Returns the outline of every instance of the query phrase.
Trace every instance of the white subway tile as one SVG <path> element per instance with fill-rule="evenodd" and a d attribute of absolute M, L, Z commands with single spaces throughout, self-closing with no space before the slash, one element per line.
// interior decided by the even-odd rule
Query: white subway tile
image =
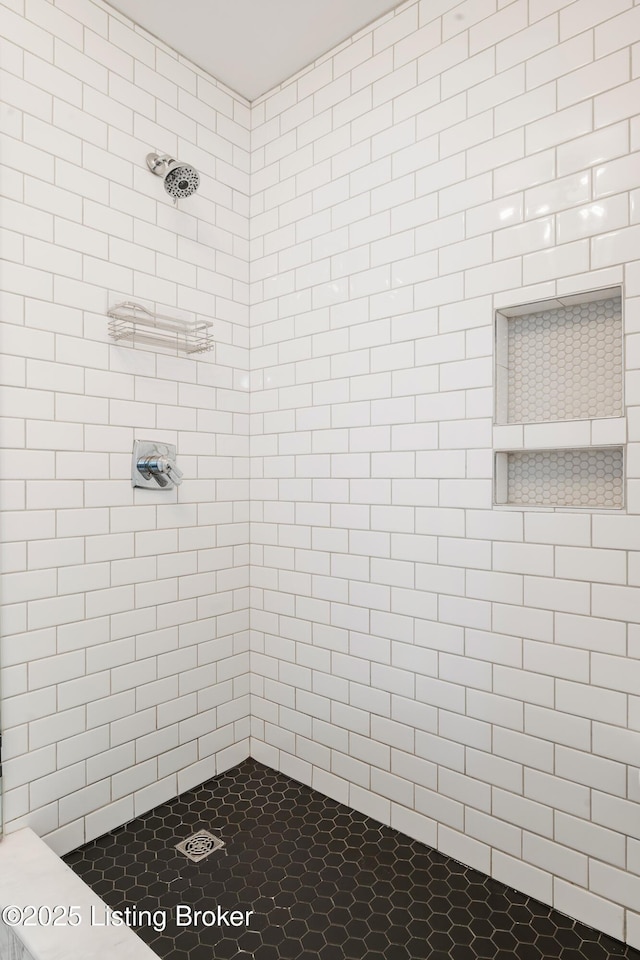
<path fill-rule="evenodd" d="M 586 652 L 575 650 L 570 650 L 565 647 L 557 647 L 553 644 L 539 643 L 531 641 L 524 641 L 524 667 L 536 672 L 589 683 L 589 657 Z"/>
<path fill-rule="evenodd" d="M 630 36 L 638 23 L 638 11 L 634 9 L 629 9 L 625 12 L 619 12 L 630 6 L 623 0 L 618 0 L 611 12 L 612 18 L 598 18 L 595 31 L 595 47 L 596 57 L 601 57 L 613 51 L 628 45 Z"/>
<path fill-rule="evenodd" d="M 637 623 L 640 616 L 640 609 L 638 605 L 640 598 L 640 590 L 632 587 L 624 587 L 593 584 L 592 612 L 596 616 L 612 617 L 612 619 L 620 618 Z"/>
<path fill-rule="evenodd" d="M 558 247 L 538 253 L 529 254 L 523 258 L 523 278 L 525 283 L 537 283 L 553 278 L 586 271 L 589 265 L 589 251 L 587 241 L 581 240 L 572 243 L 564 244 Z"/>
<path fill-rule="evenodd" d="M 570 150 L 573 141 L 582 135 L 590 132 L 592 128 L 592 118 L 590 104 L 582 103 L 557 112 L 550 116 L 537 121 L 527 126 L 526 131 L 526 144 L 528 153 L 532 153 L 558 144 L 562 144 L 558 151 L 558 159 L 567 146 Z M 562 168 L 558 162 L 559 173 L 567 172 Z"/>
<path fill-rule="evenodd" d="M 595 925 L 601 930 L 618 939 L 623 938 L 624 910 L 620 907 L 612 904 L 610 900 L 599 897 L 557 878 L 554 882 L 554 906 L 563 913 L 576 918 L 590 925 Z"/>
<path fill-rule="evenodd" d="M 594 124 L 596 128 L 603 127 L 634 115 L 632 104 L 640 85 L 640 79 L 634 79 L 620 87 L 597 96 L 594 101 Z"/>
<path fill-rule="evenodd" d="M 534 865 L 550 872 L 555 876 L 560 876 L 579 886 L 586 886 L 588 860 L 586 856 L 571 851 L 566 847 L 547 839 L 529 834 L 525 832 L 523 836 L 523 858 Z"/>
<path fill-rule="evenodd" d="M 605 691 L 601 688 L 593 689 L 587 685 L 574 683 L 560 680 L 557 684 L 557 697 L 556 701 L 558 709 L 580 716 L 606 722 L 612 722 L 624 726 L 626 718 L 626 697 L 621 693 L 610 691 Z"/>
<path fill-rule="evenodd" d="M 439 851 L 467 864 L 482 872 L 487 873 L 489 869 L 490 855 L 490 846 L 470 838 L 445 826 L 440 826 L 439 831 Z"/>
<path fill-rule="evenodd" d="M 470 26 L 490 15 L 495 9 L 495 4 L 489 0 L 467 0 L 461 6 L 460 11 L 450 12 L 451 8 L 458 5 L 450 2 L 444 2 L 430 5 L 423 4 L 427 9 L 421 14 L 421 19 L 434 18 L 444 14 L 442 18 L 443 24 L 443 39 L 466 30 Z"/>
<path fill-rule="evenodd" d="M 496 44 L 505 38 L 523 29 L 527 24 L 527 15 L 526 4 L 521 2 L 514 2 L 504 9 L 488 17 L 470 28 L 470 50 L 472 54 L 480 50 Z"/>
<path fill-rule="evenodd" d="M 619 654 L 624 653 L 626 641 L 626 631 L 624 623 L 584 616 L 578 617 L 567 614 L 557 613 L 556 618 L 556 642 L 571 646 L 579 645 L 587 649 L 597 650 Z"/>
<path fill-rule="evenodd" d="M 590 872 L 590 888 L 594 893 L 599 894 L 609 899 L 614 898 L 618 904 L 634 909 L 640 883 L 640 878 L 632 876 L 627 872 L 593 860 Z"/>
<path fill-rule="evenodd" d="M 544 85 L 529 91 L 511 100 L 506 101 L 495 108 L 495 133 L 500 134 L 554 114 L 556 107 L 555 83 L 545 83 Z"/>
<path fill-rule="evenodd" d="M 560 78 L 558 82 L 558 104 L 561 108 L 573 103 L 595 96 L 603 91 L 619 86 L 629 79 L 629 65 L 628 60 L 622 51 L 600 59 L 589 65 Z"/>
<path fill-rule="evenodd" d="M 556 575 L 573 579 L 602 581 L 606 583 L 626 583 L 626 556 L 620 552 L 564 547 L 558 547 L 556 551 Z"/>
<path fill-rule="evenodd" d="M 624 797 L 626 793 L 626 785 L 627 775 L 624 765 L 565 747 L 558 747 L 556 751 L 556 773 L 569 780 L 597 788 L 606 780 L 608 793 Z"/>
<path fill-rule="evenodd" d="M 600 233 L 603 229 L 611 232 L 616 228 L 628 226 L 628 204 L 623 194 L 597 203 L 567 211 L 557 216 L 557 231 L 558 241 L 563 243 Z M 600 243 L 600 238 L 596 238 L 592 251 L 594 266 L 598 258 L 603 262 L 608 258 L 609 263 L 616 262 L 616 248 L 627 241 L 623 235 L 618 241 L 615 234 L 609 233 L 607 239 Z"/>

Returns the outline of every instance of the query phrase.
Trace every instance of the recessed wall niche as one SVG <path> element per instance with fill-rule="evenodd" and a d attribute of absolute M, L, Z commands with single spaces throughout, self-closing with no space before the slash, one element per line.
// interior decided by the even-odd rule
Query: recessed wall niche
<path fill-rule="evenodd" d="M 526 506 L 620 509 L 624 503 L 623 447 L 603 447 L 598 448 L 557 450 L 513 451 L 496 454 L 496 503 Z"/>
<path fill-rule="evenodd" d="M 494 502 L 505 505 L 608 509 L 621 509 L 624 504 L 624 442 L 627 433 L 624 418 L 624 391 L 622 291 L 617 287 L 499 310 L 496 315 L 495 424 L 494 428 L 495 468 Z"/>
<path fill-rule="evenodd" d="M 620 287 L 549 301 L 498 312 L 496 325 L 497 385 L 496 423 L 526 423 L 622 416 L 623 409 L 622 299 Z"/>

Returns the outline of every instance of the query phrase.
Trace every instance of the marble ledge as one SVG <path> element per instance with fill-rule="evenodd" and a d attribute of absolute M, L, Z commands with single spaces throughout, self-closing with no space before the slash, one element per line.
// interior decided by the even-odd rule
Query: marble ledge
<path fill-rule="evenodd" d="M 108 909 L 100 897 L 89 888 L 30 828 L 24 828 L 3 838 L 0 842 L 0 911 L 9 906 L 24 907 L 74 907 L 82 922 L 60 925 L 8 926 L 0 921 L 0 957 L 10 960 L 158 960 L 157 955 L 127 926 L 101 925 Z"/>

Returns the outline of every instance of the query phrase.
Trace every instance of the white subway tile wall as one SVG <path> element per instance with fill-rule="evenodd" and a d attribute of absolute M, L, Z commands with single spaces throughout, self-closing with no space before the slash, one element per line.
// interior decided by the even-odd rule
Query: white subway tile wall
<path fill-rule="evenodd" d="M 249 754 L 249 286 L 249 104 L 100 1 L 0 4 L 3 72 L 1 216 L 4 290 L 0 325 L 2 444 L 3 635 L 1 640 L 4 818 L 7 833 L 29 824 L 59 852 L 67 851 L 238 762 Z M 116 302 L 132 298 L 183 319 L 215 318 L 216 353 L 187 357 L 168 350 L 131 349 L 108 340 L 106 310 Z M 175 443 L 185 482 L 178 492 L 133 490 L 129 478 L 134 437 Z M 169 152 L 200 169 L 199 193 L 174 207 L 160 180 L 147 171 L 144 158 L 149 151 Z"/>
<path fill-rule="evenodd" d="M 251 278 L 251 609 L 252 755 L 638 947 L 636 891 L 640 748 L 637 669 L 640 652 L 640 543 L 637 444 L 627 443 L 627 507 L 622 513 L 492 508 L 493 325 L 494 310 L 623 283 L 628 425 L 604 419 L 585 437 L 578 422 L 561 423 L 561 445 L 619 444 L 638 439 L 637 331 L 639 138 L 637 95 L 640 5 L 632 0 L 604 4 L 591 0 L 425 0 L 405 4 L 252 105 Z M 516 428 L 495 435 L 502 450 L 549 442 L 550 427 Z"/>

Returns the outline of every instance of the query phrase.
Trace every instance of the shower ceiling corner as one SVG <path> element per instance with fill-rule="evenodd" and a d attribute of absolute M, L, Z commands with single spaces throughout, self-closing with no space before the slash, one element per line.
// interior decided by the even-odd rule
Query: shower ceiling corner
<path fill-rule="evenodd" d="M 271 0 L 268 4 L 258 0 L 184 0 L 177 15 L 174 0 L 156 0 L 151 4 L 141 4 L 135 0 L 109 0 L 111 5 L 214 77 L 250 101 L 262 95 L 400 4 L 403 0 L 319 0 Z"/>

